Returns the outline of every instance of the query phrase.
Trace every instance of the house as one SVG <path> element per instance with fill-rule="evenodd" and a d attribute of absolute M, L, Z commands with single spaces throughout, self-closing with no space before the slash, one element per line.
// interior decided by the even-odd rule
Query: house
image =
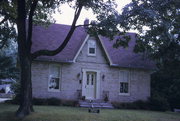
<path fill-rule="evenodd" d="M 117 49 L 112 47 L 114 41 L 109 41 L 107 37 L 99 36 L 97 39 L 88 35 L 83 27 L 78 27 L 75 31 L 72 37 L 67 45 L 64 50 L 60 53 L 54 56 L 41 56 L 34 60 L 32 64 L 32 87 L 33 97 L 40 98 L 49 98 L 53 97 L 61 99 L 70 100 L 77 100 L 83 98 L 91 100 L 103 100 L 107 97 L 109 101 L 130 102 L 138 100 L 146 100 L 150 95 L 150 75 L 152 70 L 154 66 L 154 63 L 144 57 L 143 54 L 136 54 L 132 51 L 135 44 L 136 34 L 134 33 L 128 33 L 128 35 L 132 37 L 128 48 L 119 47 L 121 48 Z M 39 26 L 35 26 L 33 29 L 32 46 L 32 52 L 42 49 L 48 49 L 52 50 L 56 48 L 61 44 L 71 26 L 68 25 L 52 24 L 47 28 Z"/>

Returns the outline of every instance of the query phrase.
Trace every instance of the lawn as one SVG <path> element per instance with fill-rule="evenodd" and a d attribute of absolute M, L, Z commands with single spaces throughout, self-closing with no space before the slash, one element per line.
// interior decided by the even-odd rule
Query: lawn
<path fill-rule="evenodd" d="M 180 113 L 166 112 L 145 111 L 141 110 L 126 110 L 106 109 L 101 109 L 101 110 L 100 114 L 92 113 L 88 113 L 87 109 L 86 108 L 82 108 L 54 106 L 34 106 L 36 112 L 35 112 L 23 119 L 22 120 L 15 118 L 15 112 L 18 107 L 17 105 L 1 104 L 0 105 L 0 121 L 180 121 Z"/>

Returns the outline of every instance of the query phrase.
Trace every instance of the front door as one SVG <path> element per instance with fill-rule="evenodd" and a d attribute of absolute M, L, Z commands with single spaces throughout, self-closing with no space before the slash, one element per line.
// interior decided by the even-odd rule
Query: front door
<path fill-rule="evenodd" d="M 86 72 L 85 89 L 86 90 L 85 93 L 86 91 L 85 95 L 86 99 L 95 99 L 96 98 L 95 94 L 96 96 L 96 73 L 94 72 Z"/>

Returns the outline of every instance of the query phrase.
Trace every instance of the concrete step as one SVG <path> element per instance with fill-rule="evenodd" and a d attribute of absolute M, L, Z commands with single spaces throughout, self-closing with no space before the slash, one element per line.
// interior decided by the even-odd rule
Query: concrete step
<path fill-rule="evenodd" d="M 80 108 L 81 107 L 86 107 L 91 108 L 89 107 L 100 108 L 105 108 L 112 109 L 113 107 L 111 103 L 108 102 L 104 103 L 106 102 L 97 102 L 99 103 L 95 102 L 91 102 L 83 101 L 79 101 Z"/>

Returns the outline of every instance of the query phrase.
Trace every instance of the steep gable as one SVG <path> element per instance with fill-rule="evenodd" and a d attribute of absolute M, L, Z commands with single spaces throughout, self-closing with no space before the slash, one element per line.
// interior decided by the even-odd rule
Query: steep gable
<path fill-rule="evenodd" d="M 89 35 L 85 40 L 83 44 L 82 45 L 82 46 L 79 51 L 79 53 L 77 53 L 77 57 L 75 59 L 76 62 L 82 62 L 97 63 L 101 63 L 108 64 L 109 62 L 108 58 L 105 52 L 101 42 L 93 37 L 89 37 Z M 91 40 L 95 41 L 96 45 L 95 55 L 89 55 L 88 52 L 88 45 L 89 41 L 93 41 Z"/>

